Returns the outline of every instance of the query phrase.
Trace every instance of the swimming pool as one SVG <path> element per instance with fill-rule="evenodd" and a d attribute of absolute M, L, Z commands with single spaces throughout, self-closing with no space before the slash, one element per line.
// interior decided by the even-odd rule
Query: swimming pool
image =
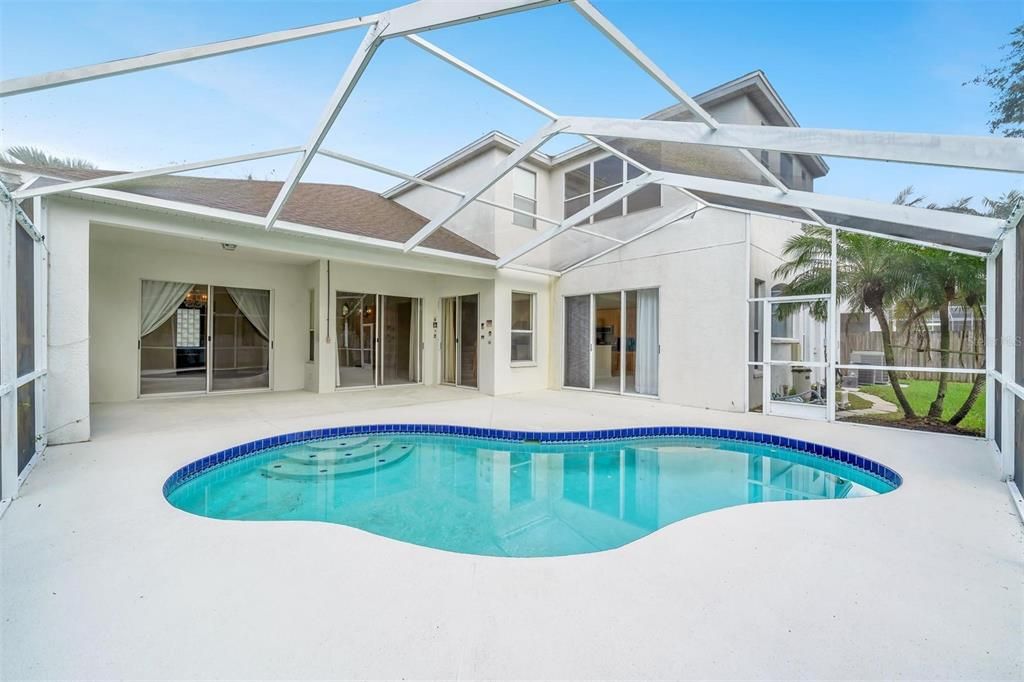
<path fill-rule="evenodd" d="M 655 427 L 579 432 L 525 432 L 455 426 L 390 424 L 322 429 L 267 438 L 219 452 L 180 468 L 163 484 L 167 501 L 181 510 L 218 519 L 249 520 L 313 520 L 342 524 L 394 539 L 443 550 L 482 555 L 524 557 L 572 555 L 620 547 L 679 520 L 716 509 L 759 502 L 863 497 L 888 492 L 902 484 L 898 474 L 883 465 L 847 452 L 799 440 L 753 432 L 695 427 Z"/>

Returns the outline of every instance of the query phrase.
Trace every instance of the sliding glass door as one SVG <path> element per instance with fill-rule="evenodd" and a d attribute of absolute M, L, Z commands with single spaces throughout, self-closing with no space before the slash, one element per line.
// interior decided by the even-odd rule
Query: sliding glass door
<path fill-rule="evenodd" d="M 269 388 L 270 370 L 270 292 L 266 290 L 213 286 L 213 357 L 210 386 L 211 391 L 224 391 Z"/>
<path fill-rule="evenodd" d="M 149 395 L 263 389 L 270 388 L 271 323 L 270 290 L 227 287 L 203 284 L 142 280 L 139 340 L 139 395 Z"/>
<path fill-rule="evenodd" d="M 591 348 L 592 344 L 591 305 L 591 295 L 565 297 L 564 380 L 565 387 L 591 389 Z"/>
<path fill-rule="evenodd" d="M 377 367 L 376 340 L 376 296 L 372 294 L 345 292 L 339 292 L 336 297 L 336 313 L 337 365 L 336 386 L 346 388 L 372 386 L 376 385 Z"/>
<path fill-rule="evenodd" d="M 381 338 L 381 383 L 385 385 L 410 384 L 420 382 L 420 371 L 419 300 L 407 297 L 381 296 L 380 314 Z"/>
<path fill-rule="evenodd" d="M 421 379 L 421 319 L 420 300 L 416 298 L 352 292 L 336 292 L 336 338 L 337 360 L 336 387 L 341 388 L 354 388 L 418 383 Z"/>
<path fill-rule="evenodd" d="M 479 313 L 478 294 L 441 298 L 441 379 L 443 383 L 474 388 L 478 386 L 478 343 Z"/>
<path fill-rule="evenodd" d="M 209 285 L 143 280 L 142 286 L 139 351 L 140 355 L 140 395 L 199 392 L 207 391 L 207 351 L 209 295 Z"/>
<path fill-rule="evenodd" d="M 659 356 L 659 300 L 657 288 L 599 293 L 565 298 L 564 386 L 622 394 L 658 396 Z"/>

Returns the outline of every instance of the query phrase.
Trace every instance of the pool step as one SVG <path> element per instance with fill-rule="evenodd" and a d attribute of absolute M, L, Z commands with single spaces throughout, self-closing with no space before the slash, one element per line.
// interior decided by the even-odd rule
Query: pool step
<path fill-rule="evenodd" d="M 338 444 L 349 443 L 343 447 L 310 449 L 304 448 L 296 449 L 285 454 L 285 458 L 289 460 L 308 464 L 317 463 L 335 463 L 358 460 L 374 456 L 392 445 L 393 441 L 386 439 L 377 439 L 373 440 L 365 439 L 362 444 L 353 446 L 351 441 L 343 441 Z"/>
<path fill-rule="evenodd" d="M 351 436 L 349 437 L 341 437 L 310 442 L 305 444 L 305 447 L 314 450 L 333 450 L 345 447 L 352 448 L 360 446 L 370 441 L 369 437 L 359 437 Z"/>
<path fill-rule="evenodd" d="M 310 457 L 308 452 L 304 459 L 291 455 L 263 466 L 261 470 L 265 475 L 275 478 L 302 479 L 337 476 L 362 472 L 396 463 L 410 454 L 416 448 L 413 444 L 395 441 L 378 441 L 352 449 L 344 448 L 335 455 L 325 453 Z"/>

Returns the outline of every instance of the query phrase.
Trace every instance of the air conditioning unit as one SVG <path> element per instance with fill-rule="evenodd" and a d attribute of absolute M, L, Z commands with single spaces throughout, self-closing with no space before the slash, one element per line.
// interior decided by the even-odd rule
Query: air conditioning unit
<path fill-rule="evenodd" d="M 880 366 L 885 364 L 883 351 L 852 351 L 850 355 L 850 364 L 855 365 L 871 365 Z M 888 381 L 886 372 L 883 370 L 856 370 L 858 378 L 859 385 L 872 384 L 884 384 Z"/>

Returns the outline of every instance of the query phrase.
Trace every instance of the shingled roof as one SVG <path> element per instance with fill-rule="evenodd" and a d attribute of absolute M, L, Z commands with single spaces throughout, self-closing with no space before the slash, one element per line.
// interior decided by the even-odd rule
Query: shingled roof
<path fill-rule="evenodd" d="M 345 233 L 396 242 L 404 242 L 429 222 L 426 218 L 394 201 L 368 190 L 348 185 L 303 182 L 297 185 L 280 216 L 281 220 Z M 216 178 L 176 175 L 166 175 L 113 185 L 105 188 L 138 195 L 258 216 L 266 216 L 283 184 L 277 181 Z M 74 181 L 119 174 L 125 171 L 89 169 L 70 169 L 17 164 L 6 166 L 24 173 L 43 176 L 36 184 L 53 184 L 47 178 Z M 472 242 L 442 227 L 423 242 L 424 247 L 465 255 L 493 259 L 495 255 Z"/>

